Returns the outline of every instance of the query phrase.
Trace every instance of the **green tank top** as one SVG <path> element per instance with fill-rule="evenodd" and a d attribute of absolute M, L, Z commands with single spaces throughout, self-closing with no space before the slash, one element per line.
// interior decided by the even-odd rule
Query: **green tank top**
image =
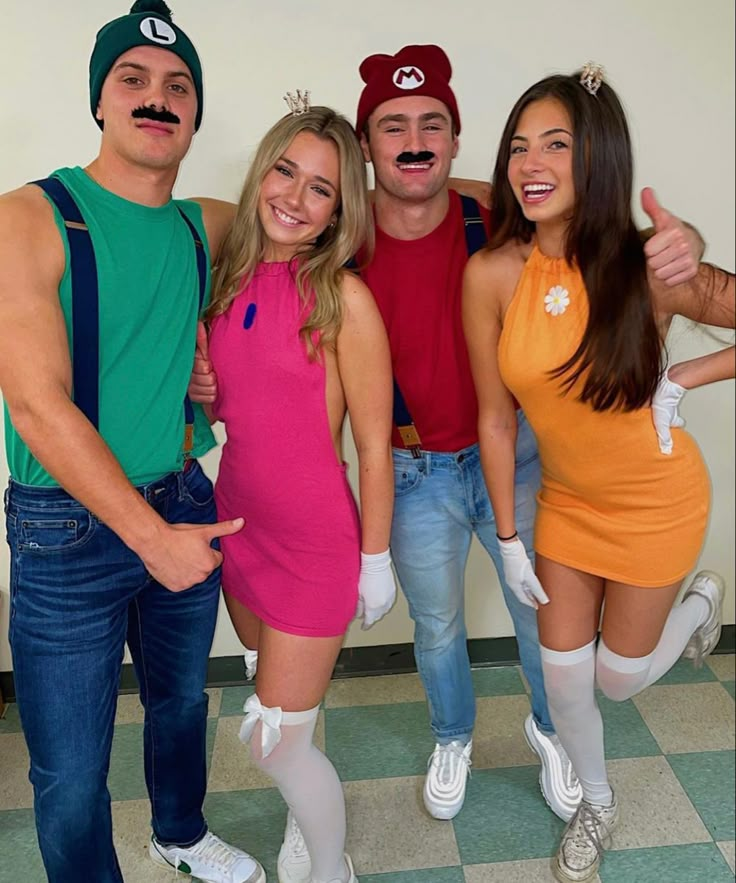
<path fill-rule="evenodd" d="M 161 207 L 152 208 L 125 200 L 99 186 L 80 167 L 53 172 L 70 191 L 88 225 L 97 264 L 99 291 L 99 432 L 133 484 L 141 485 L 183 468 L 184 400 L 193 364 L 199 296 L 199 285 L 193 236 L 177 208 L 182 209 L 199 231 L 210 261 L 200 206 L 193 202 L 173 200 Z M 14 429 L 5 406 L 5 443 L 10 475 L 18 482 L 34 486 L 57 486 L 57 482 L 43 468 Z M 58 290 L 72 353 L 72 298 L 69 248 L 63 220 L 54 206 L 55 219 L 65 247 L 66 267 Z M 216 444 L 203 410 L 196 404 L 193 456 L 200 456 Z M 209 297 L 209 281 L 205 302 Z"/>

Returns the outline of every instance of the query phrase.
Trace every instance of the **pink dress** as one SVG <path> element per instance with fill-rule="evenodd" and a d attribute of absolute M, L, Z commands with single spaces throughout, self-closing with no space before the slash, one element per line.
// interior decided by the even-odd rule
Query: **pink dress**
<path fill-rule="evenodd" d="M 343 635 L 356 612 L 360 560 L 360 528 L 356 504 L 347 480 L 345 464 L 337 461 L 326 408 L 326 372 L 323 362 L 309 359 L 299 332 L 305 313 L 288 263 L 261 263 L 250 283 L 237 295 L 227 312 L 214 320 L 210 335 L 210 355 L 218 380 L 218 396 L 214 410 L 228 432 L 214 493 L 220 520 L 243 516 L 247 523 L 240 533 L 222 538 L 224 589 L 271 627 L 291 634 L 320 637 Z"/>

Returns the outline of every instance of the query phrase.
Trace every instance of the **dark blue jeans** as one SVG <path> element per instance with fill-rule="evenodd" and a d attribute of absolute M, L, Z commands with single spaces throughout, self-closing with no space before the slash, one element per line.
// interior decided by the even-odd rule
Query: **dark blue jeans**
<path fill-rule="evenodd" d="M 51 883 L 118 883 L 123 880 L 113 845 L 108 774 L 120 671 L 126 640 L 132 654 L 145 710 L 144 743 L 145 776 L 152 807 L 152 828 L 163 844 L 191 845 L 208 830 L 201 811 L 206 789 L 207 664 L 216 622 L 220 578 L 218 569 L 204 582 L 180 593 L 171 593 L 148 575 L 140 559 L 108 528 L 62 489 L 30 487 L 11 481 L 6 494 L 7 535 L 11 553 L 11 593 L 10 634 L 18 708 L 30 753 L 36 827 L 46 872 Z M 211 483 L 195 462 L 184 472 L 174 473 L 138 489 L 167 522 L 213 523 L 216 519 Z"/>

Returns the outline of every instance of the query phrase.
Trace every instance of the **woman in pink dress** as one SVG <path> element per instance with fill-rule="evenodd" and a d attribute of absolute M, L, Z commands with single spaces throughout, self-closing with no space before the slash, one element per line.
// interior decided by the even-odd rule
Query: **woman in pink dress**
<path fill-rule="evenodd" d="M 279 858 L 279 879 L 332 883 L 357 881 L 349 857 L 344 855 L 345 813 L 342 789 L 334 767 L 312 742 L 318 712 L 347 629 L 358 609 L 366 628 L 389 611 L 396 595 L 388 548 L 393 497 L 393 471 L 390 446 L 392 391 L 390 356 L 385 330 L 370 292 L 357 276 L 342 269 L 361 244 L 373 238 L 363 156 L 349 122 L 331 109 L 298 105 L 263 138 L 250 168 L 231 229 L 220 253 L 209 311 L 209 356 L 218 381 L 212 416 L 223 421 L 227 434 L 215 491 L 219 517 L 245 517 L 245 529 L 224 542 L 223 588 L 233 624 L 245 647 L 258 653 L 256 692 L 246 703 L 241 739 L 249 742 L 254 762 L 275 780 L 290 809 L 286 841 Z M 342 451 L 342 427 L 348 411 L 358 456 L 361 516 L 347 481 Z"/>

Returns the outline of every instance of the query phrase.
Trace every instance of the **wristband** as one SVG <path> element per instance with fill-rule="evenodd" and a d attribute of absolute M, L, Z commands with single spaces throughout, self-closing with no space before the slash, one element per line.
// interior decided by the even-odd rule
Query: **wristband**
<path fill-rule="evenodd" d="M 503 537 L 496 533 L 496 536 L 498 540 L 503 542 L 505 541 L 509 541 L 517 537 L 518 537 L 518 529 L 517 531 L 513 531 L 515 532 L 509 536 Z"/>

